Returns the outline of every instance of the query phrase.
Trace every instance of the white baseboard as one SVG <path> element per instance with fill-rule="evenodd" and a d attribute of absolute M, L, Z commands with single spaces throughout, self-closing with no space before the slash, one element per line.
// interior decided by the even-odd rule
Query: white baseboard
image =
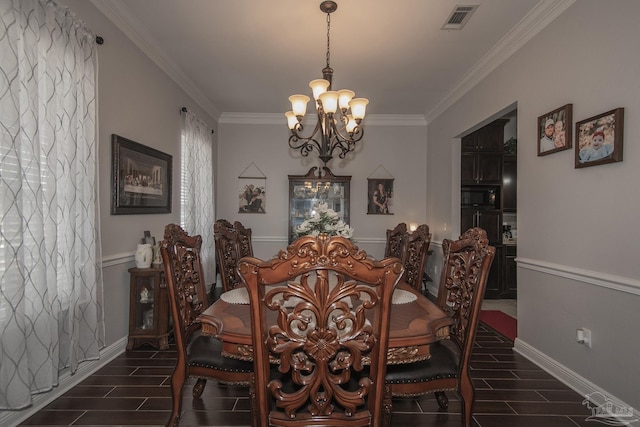
<path fill-rule="evenodd" d="M 18 425 L 70 390 L 75 386 L 120 355 L 125 351 L 127 343 L 127 338 L 126 336 L 110 346 L 105 348 L 100 351 L 100 359 L 80 363 L 75 374 L 71 375 L 69 372 L 63 373 L 59 379 L 59 385 L 48 392 L 40 394 L 34 395 L 32 405 L 25 409 L 17 411 L 0 411 L 0 426 L 11 427 Z"/>
<path fill-rule="evenodd" d="M 514 351 L 520 354 L 575 391 L 582 396 L 592 395 L 589 397 L 593 402 L 599 405 L 606 403 L 605 399 L 619 406 L 630 408 L 630 406 L 607 391 L 583 377 L 579 375 L 560 363 L 556 361 L 520 339 L 516 338 L 514 342 Z M 640 411 L 633 409 L 634 417 L 640 418 Z"/>

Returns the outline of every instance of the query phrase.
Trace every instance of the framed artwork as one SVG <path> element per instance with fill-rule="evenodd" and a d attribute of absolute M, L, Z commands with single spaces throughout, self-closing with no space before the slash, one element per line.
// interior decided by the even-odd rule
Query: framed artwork
<path fill-rule="evenodd" d="M 386 179 L 368 178 L 368 209 L 367 214 L 380 214 L 389 215 L 393 214 L 393 183 L 394 179 Z"/>
<path fill-rule="evenodd" d="M 172 181 L 172 156 L 149 147 L 117 135 L 112 134 L 112 192 L 111 215 L 129 214 L 171 213 Z"/>
<path fill-rule="evenodd" d="M 624 108 L 618 108 L 576 123 L 575 168 L 580 168 L 621 161 L 623 160 L 623 134 Z"/>
<path fill-rule="evenodd" d="M 572 104 L 567 104 L 559 108 L 548 113 L 538 117 L 538 156 L 550 154 L 569 149 L 572 147 Z"/>
<path fill-rule="evenodd" d="M 258 177 L 252 178 L 239 177 L 239 213 L 266 213 L 266 178 L 262 178 Z"/>

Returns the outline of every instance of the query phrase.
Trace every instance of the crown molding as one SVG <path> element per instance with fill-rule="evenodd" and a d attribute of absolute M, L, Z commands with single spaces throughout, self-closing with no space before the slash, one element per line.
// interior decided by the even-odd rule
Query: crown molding
<path fill-rule="evenodd" d="M 145 30 L 143 25 L 122 9 L 119 3 L 105 0 L 90 0 L 93 5 L 102 13 L 119 29 L 150 59 L 157 65 L 202 108 L 216 120 L 220 117 L 221 113 L 208 98 L 203 96 L 201 91 L 186 74 L 182 71 L 180 67 L 163 54 L 160 50 L 155 48 L 149 43 L 155 41 L 153 37 Z"/>
<path fill-rule="evenodd" d="M 457 101 L 529 41 L 573 4 L 577 0 L 542 0 L 525 16 L 486 54 L 458 81 L 453 90 L 446 95 L 434 108 L 425 115 L 427 123 L 431 122 Z"/>
<path fill-rule="evenodd" d="M 219 120 L 219 124 L 238 124 L 269 125 L 277 125 L 286 126 L 286 120 L 283 113 L 230 113 L 226 112 L 221 114 Z M 366 115 L 366 126 L 426 126 L 427 122 L 423 115 L 374 115 Z M 315 114 L 306 115 L 304 120 L 314 120 L 316 116 Z"/>

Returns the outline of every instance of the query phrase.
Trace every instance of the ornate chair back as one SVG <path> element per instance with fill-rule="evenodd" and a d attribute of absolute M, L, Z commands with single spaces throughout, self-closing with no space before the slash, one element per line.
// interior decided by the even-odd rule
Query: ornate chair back
<path fill-rule="evenodd" d="M 253 258 L 242 258 L 238 268 L 250 296 L 254 370 L 253 394 L 254 425 L 304 426 L 323 425 L 379 425 L 390 416 L 390 400 L 384 405 L 384 378 L 386 367 L 392 293 L 403 271 L 401 262 L 394 258 L 377 261 L 370 258 L 347 239 L 322 234 L 318 237 L 308 236 L 299 238 L 275 258 L 266 262 Z"/>
<path fill-rule="evenodd" d="M 455 241 L 444 239 L 442 245 L 444 256 L 444 261 L 439 288 L 437 305 L 444 311 L 448 313 L 455 323 L 450 328 L 450 337 L 460 350 L 462 355 L 460 363 L 461 371 L 467 372 L 469 359 L 475 338 L 479 316 L 490 268 L 495 255 L 495 247 L 489 246 L 486 232 L 480 228 L 470 228 Z"/>
<path fill-rule="evenodd" d="M 388 229 L 386 232 L 387 238 L 385 248 L 385 257 L 395 257 L 404 262 L 408 237 L 408 235 L 406 223 L 400 223 L 393 229 Z"/>
<path fill-rule="evenodd" d="M 237 267 L 240 257 L 240 246 L 238 243 L 238 233 L 235 227 L 228 220 L 220 219 L 214 223 L 214 235 L 216 255 L 224 292 L 231 290 L 240 285 L 240 279 L 237 272 Z M 250 241 L 251 230 L 243 228 L 244 232 L 243 239 L 248 235 Z"/>
<path fill-rule="evenodd" d="M 433 392 L 441 409 L 448 409 L 448 399 L 444 393 L 445 390 L 457 390 L 461 399 L 462 424 L 466 427 L 471 427 L 473 406 L 475 396 L 473 384 L 469 371 L 469 363 L 488 275 L 495 253 L 495 248 L 488 245 L 488 239 L 485 231 L 479 228 L 473 228 L 468 230 L 455 241 L 445 239 L 443 243 L 444 261 L 438 296 L 438 306 L 452 317 L 454 324 L 450 328 L 450 340 L 440 341 L 430 346 L 431 359 L 404 365 L 393 365 L 388 368 L 386 380 L 394 397 L 413 397 Z"/>
<path fill-rule="evenodd" d="M 426 224 L 422 224 L 413 232 L 408 236 L 405 254 L 403 261 L 405 272 L 403 277 L 406 282 L 420 293 L 423 283 L 424 268 L 427 257 L 429 247 L 431 238 L 429 232 L 429 228 Z"/>
<path fill-rule="evenodd" d="M 235 361 L 221 357 L 222 343 L 214 337 L 200 335 L 201 324 L 196 319 L 208 307 L 205 283 L 203 279 L 200 253 L 202 239 L 200 235 L 190 236 L 178 225 L 170 224 L 165 227 L 164 239 L 161 243 L 160 249 L 164 264 L 172 318 L 177 355 L 176 365 L 171 378 L 172 400 L 172 410 L 168 426 L 177 425 L 181 414 L 182 394 L 183 385 L 187 377 L 194 377 L 198 378 L 193 390 L 193 398 L 199 398 L 204 390 L 207 378 L 213 378 L 229 383 L 248 384 L 253 366 L 247 362 Z"/>
<path fill-rule="evenodd" d="M 235 220 L 234 224 L 234 228 L 237 234 L 238 250 L 240 258 L 247 256 L 253 256 L 252 239 L 251 241 L 252 232 L 251 228 L 245 228 L 241 222 Z"/>

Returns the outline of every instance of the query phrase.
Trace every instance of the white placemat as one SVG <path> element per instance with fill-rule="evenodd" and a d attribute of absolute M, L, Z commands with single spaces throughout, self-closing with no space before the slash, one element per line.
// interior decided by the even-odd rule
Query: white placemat
<path fill-rule="evenodd" d="M 395 289 L 392 298 L 392 304 L 404 304 L 412 302 L 416 300 L 417 298 L 415 294 L 411 292 L 400 289 Z"/>
<path fill-rule="evenodd" d="M 222 293 L 220 297 L 222 300 L 230 304 L 249 304 L 249 297 L 246 288 L 241 287 Z M 415 294 L 411 292 L 400 289 L 396 289 L 393 294 L 392 300 L 392 304 L 406 304 L 415 301 L 417 298 Z M 288 301 L 287 306 L 295 306 L 296 301 Z M 349 299 L 348 303 L 350 303 Z"/>
<path fill-rule="evenodd" d="M 219 296 L 222 300 L 230 304 L 249 304 L 249 299 L 247 289 L 243 287 L 239 287 L 223 293 Z"/>

